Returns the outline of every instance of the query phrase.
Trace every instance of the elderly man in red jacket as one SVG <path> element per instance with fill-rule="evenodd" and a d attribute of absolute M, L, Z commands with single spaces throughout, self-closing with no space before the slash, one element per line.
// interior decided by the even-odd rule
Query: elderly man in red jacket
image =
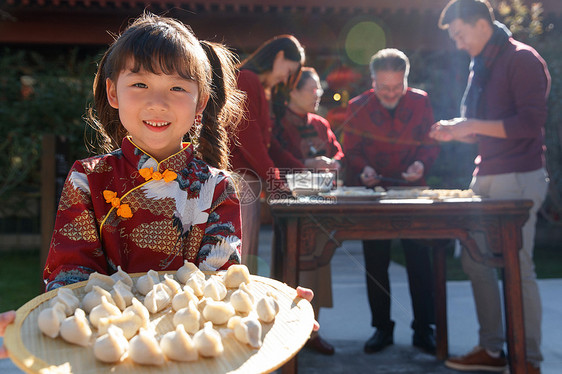
<path fill-rule="evenodd" d="M 409 60 L 404 53 L 395 49 L 383 49 L 373 56 L 370 65 L 373 88 L 351 100 L 348 106 L 344 130 L 343 146 L 347 161 L 347 167 L 345 171 L 347 185 L 363 185 L 367 187 L 401 185 L 425 185 L 424 177 L 439 153 L 437 142 L 428 136 L 434 117 L 427 94 L 422 91 L 408 87 Z M 372 316 L 372 326 L 376 328 L 374 335 L 366 342 L 364 349 L 366 353 L 376 352 L 393 343 L 394 322 L 390 317 L 391 298 L 388 272 L 391 240 L 363 240 L 368 295 Z M 435 342 L 432 325 L 434 320 L 432 275 L 428 247 L 424 242 L 402 239 L 401 243 L 405 254 L 414 318 L 411 326 L 414 331 L 412 344 L 430 353 L 435 353 Z"/>

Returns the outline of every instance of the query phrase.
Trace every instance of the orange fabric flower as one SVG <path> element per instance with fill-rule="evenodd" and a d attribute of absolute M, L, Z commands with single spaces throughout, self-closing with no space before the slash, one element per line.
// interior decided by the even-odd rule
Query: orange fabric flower
<path fill-rule="evenodd" d="M 117 211 L 117 215 L 122 217 L 125 218 L 131 218 L 132 216 L 132 212 L 128 204 L 122 204 L 118 207 Z"/>
<path fill-rule="evenodd" d="M 151 167 L 149 168 L 143 168 L 139 170 L 139 174 L 147 181 L 151 179 L 152 177 L 153 172 L 153 168 Z"/>
<path fill-rule="evenodd" d="M 103 195 L 107 203 L 110 203 L 113 207 L 117 208 L 120 204 L 120 200 L 117 196 L 116 192 L 115 192 L 108 190 L 104 190 L 103 193 Z"/>
<path fill-rule="evenodd" d="M 144 168 L 139 170 L 139 174 L 147 181 L 151 179 L 158 180 L 164 179 L 165 182 L 170 182 L 176 179 L 178 175 L 174 172 L 167 169 L 162 173 L 158 171 L 153 171 L 152 167 L 149 168 Z"/>
<path fill-rule="evenodd" d="M 110 203 L 112 199 L 116 197 L 117 193 L 109 190 L 104 190 L 103 193 L 103 195 L 107 203 Z"/>
<path fill-rule="evenodd" d="M 104 190 L 103 195 L 107 203 L 111 204 L 113 208 L 117 208 L 117 215 L 126 218 L 132 218 L 132 212 L 128 204 L 121 204 L 120 200 L 117 196 L 117 193 L 109 190 Z"/>
<path fill-rule="evenodd" d="M 166 169 L 164 173 L 163 172 L 163 177 L 166 183 L 173 181 L 177 178 L 177 174 L 174 172 L 167 169 Z"/>

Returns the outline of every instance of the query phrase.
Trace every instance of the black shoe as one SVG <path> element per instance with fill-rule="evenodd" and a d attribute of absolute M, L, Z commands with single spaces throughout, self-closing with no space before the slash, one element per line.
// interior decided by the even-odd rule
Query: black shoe
<path fill-rule="evenodd" d="M 433 331 L 430 327 L 422 332 L 416 330 L 413 335 L 412 342 L 413 346 L 417 347 L 429 354 L 436 355 L 436 343 Z"/>
<path fill-rule="evenodd" d="M 393 344 L 393 336 L 394 322 L 387 328 L 381 328 L 377 329 L 373 336 L 365 343 L 364 348 L 364 353 L 374 353 L 380 351 L 386 347 Z"/>

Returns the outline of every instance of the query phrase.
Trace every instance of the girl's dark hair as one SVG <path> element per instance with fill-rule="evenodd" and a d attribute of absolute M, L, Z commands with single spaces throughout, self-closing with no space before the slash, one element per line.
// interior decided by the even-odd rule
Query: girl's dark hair
<path fill-rule="evenodd" d="M 91 126 L 98 131 L 101 148 L 105 153 L 119 148 L 122 140 L 127 133 L 120 121 L 118 110 L 110 106 L 106 91 L 106 78 L 116 82 L 121 72 L 129 67 L 134 73 L 143 70 L 156 74 L 177 74 L 198 84 L 198 98 L 210 97 L 204 111 L 201 127 L 192 126 L 189 136 L 195 147 L 196 155 L 214 167 L 228 168 L 228 151 L 227 130 L 237 124 L 243 112 L 243 93 L 236 89 L 236 76 L 235 65 L 237 61 L 232 53 L 222 45 L 208 42 L 199 42 L 189 27 L 174 19 L 146 13 L 134 21 L 113 43 L 102 57 L 94 81 L 94 108 L 90 108 L 88 115 Z"/>
<path fill-rule="evenodd" d="M 495 20 L 493 10 L 490 4 L 487 0 L 451 0 L 445 7 L 441 13 L 438 23 L 438 26 L 442 29 L 447 29 L 450 23 L 452 23 L 455 19 L 459 19 L 466 23 L 473 25 L 480 19 L 483 19 L 487 21 L 492 25 Z"/>

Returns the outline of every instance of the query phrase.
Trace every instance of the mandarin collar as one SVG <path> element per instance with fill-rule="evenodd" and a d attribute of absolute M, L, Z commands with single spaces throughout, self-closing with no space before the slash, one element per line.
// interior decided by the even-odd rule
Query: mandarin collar
<path fill-rule="evenodd" d="M 297 124 L 297 126 L 301 127 L 307 124 L 309 119 L 309 113 L 303 114 L 296 113 L 296 112 L 287 107 L 286 115 L 288 115 L 299 119 L 304 124 Z M 288 122 L 291 124 L 295 124 L 295 122 L 291 121 Z"/>
<path fill-rule="evenodd" d="M 189 142 L 182 143 L 183 148 L 178 152 L 159 162 L 153 157 L 135 144 L 129 136 L 123 138 L 121 149 L 125 158 L 139 169 L 146 163 L 140 163 L 141 157 L 149 157 L 153 162 L 159 166 L 157 168 L 161 173 L 167 169 L 177 173 L 184 169 L 187 164 L 194 158 L 194 151 L 193 144 Z"/>

